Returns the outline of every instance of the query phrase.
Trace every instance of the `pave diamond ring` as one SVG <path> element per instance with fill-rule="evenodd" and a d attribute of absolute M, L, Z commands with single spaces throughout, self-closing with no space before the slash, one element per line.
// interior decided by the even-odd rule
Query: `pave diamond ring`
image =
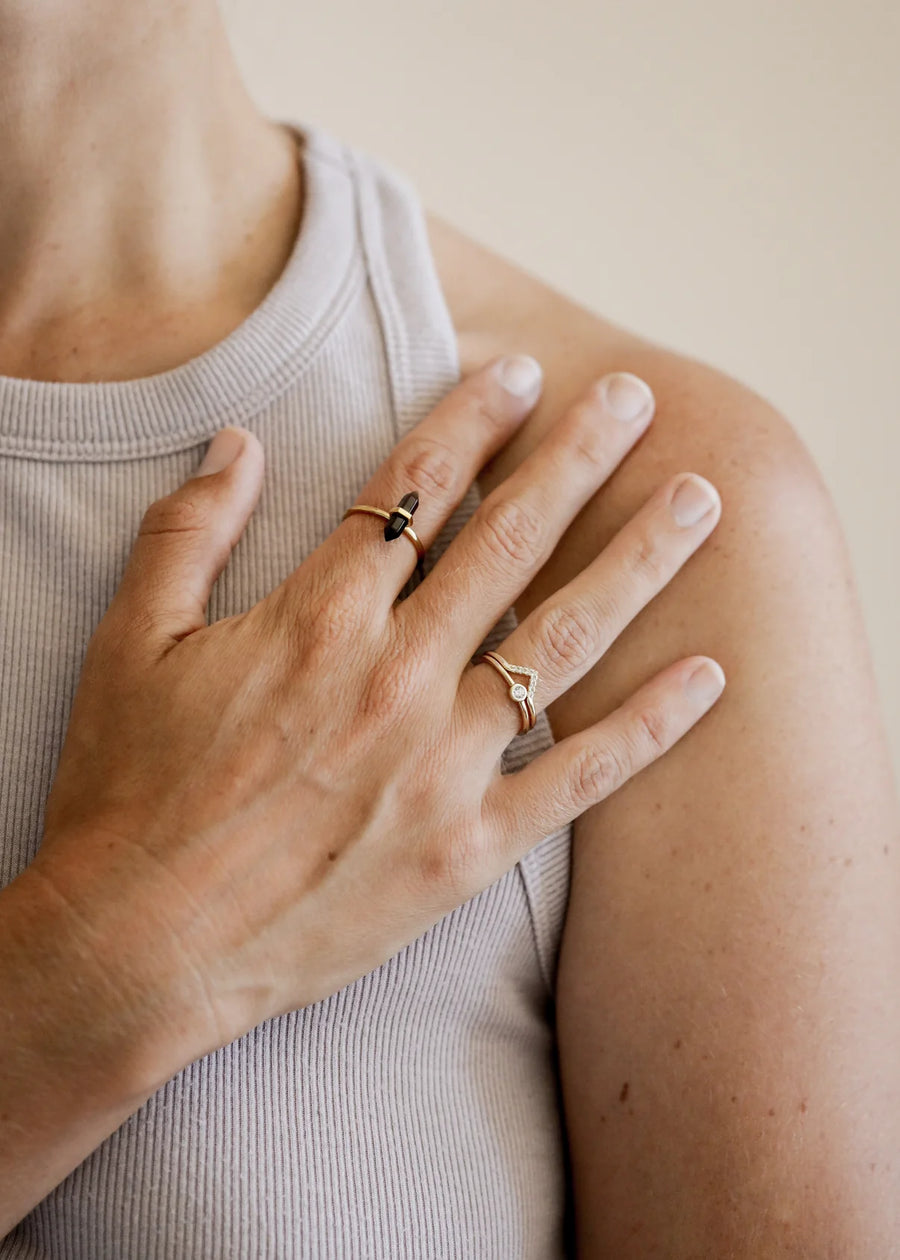
<path fill-rule="evenodd" d="M 512 665 L 495 651 L 491 650 L 483 654 L 476 663 L 483 661 L 491 664 L 498 673 L 503 677 L 509 688 L 508 693 L 511 699 L 519 706 L 522 718 L 522 733 L 534 728 L 536 720 L 534 697 L 538 680 L 538 671 L 525 666 Z M 529 679 L 528 687 L 511 676 L 515 674 L 524 675 Z"/>

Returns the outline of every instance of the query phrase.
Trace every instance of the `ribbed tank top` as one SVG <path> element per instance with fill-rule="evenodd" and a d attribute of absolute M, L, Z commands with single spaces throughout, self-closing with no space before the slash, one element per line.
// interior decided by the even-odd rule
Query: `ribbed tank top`
<path fill-rule="evenodd" d="M 0 1242 L 2 1260 L 447 1260 L 548 1260 L 565 1254 L 565 1155 L 554 1036 L 554 979 L 569 882 L 571 828 L 543 839 L 510 871 L 376 969 L 327 999 L 267 1022 L 182 1070 L 139 1109 Z M 281 276 L 256 310 L 219 344 L 171 371 L 121 382 L 67 383 L 0 378 L 0 885 L 11 881 L 33 857 L 87 642 L 117 588 L 145 507 L 192 475 L 212 434 L 229 421 L 252 428 L 266 450 L 266 473 L 260 501 L 212 595 L 210 620 L 245 611 L 261 599 L 325 539 L 393 446 L 460 378 L 456 339 L 430 250 L 422 206 L 407 176 L 313 124 L 286 123 L 300 145 L 307 195 L 301 228 Z M 532 731 L 513 739 L 502 767 L 512 773 L 553 741 L 543 714 Z M 479 501 L 474 486 L 428 555 L 427 572 Z M 481 647 L 498 646 L 516 622 L 509 612 Z"/>

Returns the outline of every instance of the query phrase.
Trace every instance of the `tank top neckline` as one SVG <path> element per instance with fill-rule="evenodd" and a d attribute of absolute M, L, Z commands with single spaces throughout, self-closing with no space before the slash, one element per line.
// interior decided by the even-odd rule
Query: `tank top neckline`
<path fill-rule="evenodd" d="M 142 457 L 183 449 L 207 440 L 223 425 L 244 423 L 298 378 L 336 325 L 364 279 L 364 259 L 358 243 L 352 169 L 341 141 L 316 123 L 279 122 L 295 136 L 303 168 L 305 196 L 301 224 L 283 271 L 260 304 L 226 337 L 202 353 L 166 372 L 111 382 L 49 382 L 0 375 L 0 454 L 52 461 L 91 461 Z"/>

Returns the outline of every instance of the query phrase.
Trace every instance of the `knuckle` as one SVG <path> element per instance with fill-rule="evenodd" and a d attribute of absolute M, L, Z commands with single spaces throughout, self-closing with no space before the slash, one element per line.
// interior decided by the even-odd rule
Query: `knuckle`
<path fill-rule="evenodd" d="M 614 445 L 608 429 L 597 421 L 597 406 L 596 397 L 590 393 L 584 400 L 574 406 L 571 415 L 571 426 L 566 445 L 571 457 L 583 465 L 587 463 L 594 471 L 606 474 L 610 472 L 611 458 Z M 616 432 L 626 428 L 620 424 Z"/>
<path fill-rule="evenodd" d="M 664 713 L 657 709 L 644 709 L 637 712 L 634 719 L 636 732 L 642 753 L 649 752 L 653 758 L 668 750 L 670 742 L 668 734 L 668 724 Z"/>
<path fill-rule="evenodd" d="M 130 650 L 131 643 L 138 642 L 155 633 L 165 614 L 156 601 L 148 600 L 147 602 L 133 603 L 118 623 L 115 639 L 115 647 L 110 636 L 105 637 L 105 652 L 111 658 L 118 659 L 122 653 Z"/>
<path fill-rule="evenodd" d="M 473 890 L 479 887 L 481 873 L 484 867 L 486 843 L 484 837 L 474 828 L 468 829 L 458 828 L 442 835 L 425 847 L 421 860 L 421 876 L 427 885 L 455 899 L 471 895 Z"/>
<path fill-rule="evenodd" d="M 489 397 L 488 392 L 473 392 L 471 399 L 471 405 L 477 419 L 483 427 L 495 432 L 505 432 L 507 427 L 506 420 L 507 413 L 503 407 L 492 406 L 493 391 Z M 479 380 L 478 385 L 483 388 L 484 382 Z"/>
<path fill-rule="evenodd" d="M 396 723 L 406 718 L 421 696 L 426 681 L 422 664 L 410 653 L 405 653 L 372 672 L 360 695 L 359 715 L 380 724 L 388 725 Z"/>
<path fill-rule="evenodd" d="M 638 580 L 651 586 L 655 589 L 664 585 L 671 575 L 658 539 L 652 531 L 648 530 L 641 535 L 634 548 L 631 559 L 631 567 Z"/>
<path fill-rule="evenodd" d="M 82 676 L 87 677 L 102 677 L 126 667 L 133 659 L 132 647 L 128 639 L 129 626 L 119 614 L 119 610 L 111 606 L 97 625 L 86 646 L 82 664 Z"/>
<path fill-rule="evenodd" d="M 585 609 L 577 606 L 554 607 L 547 611 L 539 618 L 536 630 L 536 640 L 540 644 L 549 667 L 558 671 L 569 671 L 581 668 L 590 660 L 593 654 L 596 635 L 591 619 Z"/>
<path fill-rule="evenodd" d="M 628 778 L 628 773 L 620 755 L 609 745 L 601 747 L 590 745 L 580 750 L 573 764 L 570 780 L 570 787 L 573 800 L 578 808 L 583 809 L 607 797 Z"/>
<path fill-rule="evenodd" d="M 582 432 L 574 440 L 572 444 L 572 455 L 579 465 L 591 468 L 595 473 L 606 474 L 610 469 L 610 453 L 608 445 L 602 441 L 596 433 Z"/>
<path fill-rule="evenodd" d="M 153 535 L 202 532 L 209 527 L 211 516 L 211 505 L 201 496 L 180 493 L 175 495 L 166 496 L 150 504 L 143 514 L 138 533 L 138 537 Z"/>
<path fill-rule="evenodd" d="M 104 675 L 119 678 L 134 670 L 142 656 L 144 647 L 166 621 L 167 609 L 155 593 L 155 583 L 151 577 L 143 581 L 137 599 L 119 590 L 98 624 L 88 644 L 82 670 L 94 670 Z"/>
<path fill-rule="evenodd" d="M 326 650 L 343 644 L 358 632 L 361 624 L 360 593 L 355 582 L 338 580 L 334 582 L 311 603 L 304 625 L 305 637 L 314 648 Z"/>
<path fill-rule="evenodd" d="M 540 559 L 543 551 L 543 523 L 538 514 L 529 506 L 518 500 L 501 498 L 487 503 L 479 511 L 479 525 L 490 549 L 502 558 L 521 566 L 531 566 Z"/>
<path fill-rule="evenodd" d="M 409 452 L 402 461 L 399 474 L 399 481 L 404 488 L 411 486 L 421 493 L 445 499 L 453 494 L 459 481 L 458 458 L 451 449 L 438 440 L 418 437 L 412 441 Z"/>

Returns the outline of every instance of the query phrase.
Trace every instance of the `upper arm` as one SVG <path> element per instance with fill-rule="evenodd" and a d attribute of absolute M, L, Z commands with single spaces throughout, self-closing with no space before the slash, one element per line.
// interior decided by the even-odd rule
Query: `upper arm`
<path fill-rule="evenodd" d="M 546 367 L 545 396 L 526 426 L 481 478 L 485 489 L 498 482 L 591 379 L 615 368 L 635 372 L 652 384 L 658 413 L 646 436 L 573 524 L 552 558 L 515 606 L 520 617 L 582 568 L 665 478 L 679 471 L 697 471 L 715 483 L 723 499 L 722 520 L 712 537 L 629 627 L 595 668 L 548 710 L 558 739 L 599 719 L 659 668 L 683 656 L 702 653 L 721 661 L 729 683 L 717 705 L 674 749 L 576 822 L 572 886 L 558 973 L 557 1005 L 561 1076 L 573 1172 L 579 1253 L 585 1257 L 832 1256 L 853 1260 L 890 1255 L 900 1226 L 900 984 L 900 859 L 894 791 L 862 625 L 840 528 L 816 470 L 790 427 L 765 400 L 720 372 L 634 338 L 483 253 L 478 262 L 490 275 L 492 323 L 466 293 L 465 249 L 457 242 L 449 299 L 465 363 L 508 349 L 532 352 Z M 516 313 L 504 318 L 504 294 Z"/>
<path fill-rule="evenodd" d="M 679 745 L 576 824 L 572 892 L 560 959 L 558 1000 L 561 1071 L 573 1158 L 580 1239 L 586 1256 L 700 1255 L 881 1257 L 896 1244 L 900 1179 L 900 1059 L 897 1054 L 900 889 L 894 794 L 859 611 L 835 512 L 804 450 L 784 422 L 763 401 L 712 371 L 644 351 L 623 366 L 644 375 L 658 392 L 659 413 L 648 441 L 597 500 L 569 542 L 568 567 L 578 567 L 631 513 L 661 477 L 684 467 L 701 472 L 718 486 L 724 503 L 720 526 L 709 541 L 550 717 L 558 736 L 594 721 L 668 661 L 699 651 L 721 661 L 729 683 L 719 703 Z"/>

